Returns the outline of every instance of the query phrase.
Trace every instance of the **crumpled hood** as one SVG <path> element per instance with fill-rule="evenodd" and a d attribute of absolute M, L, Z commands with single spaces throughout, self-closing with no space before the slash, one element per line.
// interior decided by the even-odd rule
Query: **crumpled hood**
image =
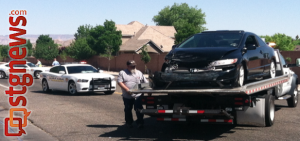
<path fill-rule="evenodd" d="M 190 62 L 202 61 L 209 60 L 219 60 L 223 58 L 226 55 L 232 52 L 237 50 L 239 48 L 231 47 L 203 47 L 199 48 L 177 48 L 171 51 L 167 56 L 167 58 L 177 61 Z"/>
<path fill-rule="evenodd" d="M 112 79 L 116 78 L 112 75 L 103 73 L 77 73 L 75 74 L 68 74 L 69 76 L 73 76 L 79 79 L 89 79 L 89 80 L 93 78 L 108 78 L 110 77 Z"/>

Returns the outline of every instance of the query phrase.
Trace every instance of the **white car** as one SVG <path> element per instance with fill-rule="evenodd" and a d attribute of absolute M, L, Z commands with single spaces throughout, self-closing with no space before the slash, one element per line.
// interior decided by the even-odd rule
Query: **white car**
<path fill-rule="evenodd" d="M 26 69 L 26 73 L 28 73 L 35 77 L 36 78 L 40 78 L 40 75 L 38 75 L 42 72 L 46 72 L 50 70 L 50 67 L 38 67 L 34 64 L 30 62 L 26 62 L 26 64 L 24 65 L 14 65 L 14 68 Z M 9 68 L 9 63 L 5 63 L 0 65 L 0 78 L 2 79 L 8 77 L 10 73 L 9 72 L 10 66 Z"/>
<path fill-rule="evenodd" d="M 87 64 L 67 64 L 69 65 L 64 65 L 52 67 L 49 72 L 42 72 L 40 75 L 41 82 L 42 84 L 42 88 L 44 92 L 48 92 L 50 89 L 55 90 L 67 91 L 71 94 L 75 94 L 78 92 L 103 92 L 106 94 L 113 94 L 116 89 L 116 81 L 114 76 L 109 74 L 106 74 L 101 71 L 98 70 L 92 66 Z"/>

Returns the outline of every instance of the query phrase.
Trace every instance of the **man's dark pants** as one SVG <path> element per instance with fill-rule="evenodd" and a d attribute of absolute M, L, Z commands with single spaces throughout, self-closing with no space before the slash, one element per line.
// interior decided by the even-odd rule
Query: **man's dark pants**
<path fill-rule="evenodd" d="M 125 118 L 126 124 L 131 124 L 133 123 L 133 119 L 132 110 L 134 105 L 134 109 L 136 112 L 137 119 L 136 123 L 139 124 L 144 124 L 144 119 L 143 121 L 144 114 L 141 114 L 138 109 L 143 109 L 143 107 L 141 101 L 141 97 L 139 97 L 135 99 L 128 99 L 123 97 L 124 104 L 125 108 L 124 110 L 125 114 Z"/>

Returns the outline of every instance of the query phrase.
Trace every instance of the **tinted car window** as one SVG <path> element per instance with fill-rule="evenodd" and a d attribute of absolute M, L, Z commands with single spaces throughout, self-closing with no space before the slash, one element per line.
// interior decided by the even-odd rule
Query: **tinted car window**
<path fill-rule="evenodd" d="M 26 68 L 28 66 L 24 65 L 14 65 L 14 67 L 21 67 Z"/>
<path fill-rule="evenodd" d="M 69 74 L 80 73 L 97 73 L 98 71 L 98 70 L 91 66 L 71 66 L 67 67 L 67 69 Z"/>
<path fill-rule="evenodd" d="M 205 33 L 203 34 L 197 34 L 191 37 L 180 45 L 179 46 L 178 48 L 189 48 L 206 47 L 238 47 L 241 39 L 242 38 L 242 34 L 240 33 Z"/>
<path fill-rule="evenodd" d="M 31 63 L 27 63 L 28 66 L 32 67 L 36 67 L 35 64 Z"/>
<path fill-rule="evenodd" d="M 279 55 L 282 63 L 282 65 L 286 65 L 286 63 L 284 58 L 281 54 Z"/>
<path fill-rule="evenodd" d="M 246 46 L 250 44 L 252 44 L 256 46 L 257 48 L 258 46 L 258 44 L 254 36 L 250 35 L 251 36 L 248 36 L 246 40 L 245 45 Z"/>
<path fill-rule="evenodd" d="M 50 69 L 50 72 L 54 73 L 58 73 L 59 71 L 59 66 L 55 67 L 54 67 Z"/>
<path fill-rule="evenodd" d="M 65 67 L 61 66 L 59 67 L 59 71 L 63 71 L 66 72 Z"/>

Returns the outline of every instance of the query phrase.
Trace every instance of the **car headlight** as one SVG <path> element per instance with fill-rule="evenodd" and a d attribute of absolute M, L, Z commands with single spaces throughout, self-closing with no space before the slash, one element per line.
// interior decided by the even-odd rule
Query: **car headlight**
<path fill-rule="evenodd" d="M 84 83 L 89 81 L 86 79 L 78 79 L 77 82 L 83 82 Z"/>
<path fill-rule="evenodd" d="M 218 60 L 211 63 L 210 66 L 217 66 L 228 65 L 236 63 L 238 59 L 236 58 L 234 59 L 230 59 Z"/>

